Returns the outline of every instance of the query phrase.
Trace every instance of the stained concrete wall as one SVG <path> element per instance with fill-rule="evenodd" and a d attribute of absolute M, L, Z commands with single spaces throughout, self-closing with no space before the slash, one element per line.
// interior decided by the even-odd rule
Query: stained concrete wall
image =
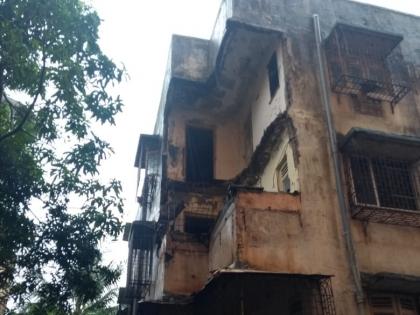
<path fill-rule="evenodd" d="M 165 272 L 164 285 L 164 295 L 189 295 L 200 290 L 204 285 L 208 278 L 208 251 L 207 246 L 182 233 L 171 233 L 168 238 L 166 250 Z"/>
<path fill-rule="evenodd" d="M 285 157 L 287 161 L 288 172 L 288 176 L 290 181 L 290 193 L 299 192 L 300 189 L 298 172 L 295 161 L 296 153 L 292 145 L 293 139 L 284 131 L 282 143 L 278 147 L 273 150 L 271 158 L 269 162 L 265 168 L 259 182 L 257 186 L 264 188 L 264 191 L 271 192 L 276 192 L 280 191 L 282 187 L 279 188 L 278 181 L 279 172 L 278 170 L 279 164 Z"/>
<path fill-rule="evenodd" d="M 302 234 L 300 223 L 301 208 L 299 195 L 293 195 L 285 193 L 262 193 L 240 192 L 229 207 L 222 213 L 212 233 L 209 252 L 209 270 L 216 270 L 239 265 L 254 270 L 260 270 L 277 272 L 296 273 L 311 274 L 311 268 L 304 271 L 293 257 L 293 252 L 301 253 L 301 249 L 296 248 L 297 243 L 288 241 L 297 234 Z"/>
<path fill-rule="evenodd" d="M 276 209 L 273 205 L 281 194 L 240 198 L 224 219 L 219 221 L 210 244 L 210 270 L 228 266 L 240 258 L 254 269 L 301 273 L 317 273 L 334 275 L 333 283 L 338 315 L 356 314 L 355 291 L 347 260 L 327 138 L 327 132 L 319 91 L 312 19 L 312 13 L 320 13 L 323 33 L 327 35 L 337 21 L 389 32 L 403 34 L 405 39 L 400 46 L 413 80 L 412 91 L 391 113 L 390 106 L 384 103 L 380 113 L 366 110 L 364 103 L 347 96 L 330 94 L 336 130 L 344 135 L 352 126 L 420 136 L 420 115 L 419 82 L 417 69 L 420 62 L 420 20 L 411 16 L 392 12 L 363 4 L 341 0 L 261 0 L 257 1 L 241 0 L 227 0 L 232 8 L 232 19 L 254 27 L 275 29 L 283 32 L 284 43 L 279 47 L 283 63 L 285 94 L 272 110 L 267 100 L 268 86 L 264 82 L 265 62 L 256 73 L 256 80 L 249 82 L 250 93 L 241 106 L 242 112 L 222 118 L 206 115 L 203 111 L 179 110 L 170 114 L 168 122 L 169 156 L 173 146 L 178 155 L 176 159 L 170 157 L 168 163 L 168 177 L 178 180 L 184 180 L 185 138 L 185 127 L 190 121 L 216 128 L 216 179 L 230 179 L 246 166 L 249 160 L 245 145 L 248 141 L 242 131 L 250 111 L 253 124 L 252 140 L 254 149 L 262 133 L 276 113 L 286 108 L 296 130 L 294 158 L 300 185 L 300 208 L 296 213 Z M 420 239 L 420 229 L 380 224 L 370 224 L 364 229 L 361 222 L 352 219 L 352 230 L 356 245 L 356 253 L 362 272 L 388 272 L 420 276 L 420 248 L 414 240 Z M 204 267 L 204 257 L 178 258 L 182 262 L 175 266 L 168 265 L 166 275 L 194 264 L 196 259 Z M 174 282 L 189 281 L 190 275 L 170 275 Z M 183 284 L 178 284 L 172 290 L 176 292 L 187 292 Z M 268 168 L 264 176 L 270 177 L 273 168 Z M 224 53 L 235 54 L 235 46 L 230 46 L 232 50 Z"/>
<path fill-rule="evenodd" d="M 232 266 L 237 260 L 237 252 L 238 250 L 236 238 L 236 226 L 235 205 L 233 203 L 228 206 L 220 216 L 211 235 L 209 247 L 209 265 L 208 267 L 210 272 Z"/>
<path fill-rule="evenodd" d="M 183 199 L 184 207 L 180 214 L 175 218 L 174 223 L 174 231 L 185 232 L 185 217 L 188 215 L 194 215 L 204 217 L 212 218 L 216 219 L 218 214 L 220 210 L 223 206 L 224 198 L 221 196 L 210 195 L 195 193 L 187 193 Z"/>
<path fill-rule="evenodd" d="M 184 204 L 183 210 L 174 219 L 170 229 L 167 234 L 167 240 L 165 248 L 165 274 L 163 291 L 165 295 L 188 295 L 197 292 L 204 286 L 207 281 L 209 276 L 208 263 L 209 259 L 208 254 L 208 241 L 205 237 L 185 232 L 185 215 L 194 215 L 216 219 L 217 216 L 224 203 L 224 197 L 220 195 L 208 193 L 187 193 L 173 192 L 174 196 Z"/>
<path fill-rule="evenodd" d="M 289 114 L 297 131 L 297 159 L 302 205 L 299 222 L 295 216 L 287 215 L 277 216 L 270 213 L 265 216 L 245 207 L 241 210 L 246 226 L 246 246 L 242 256 L 253 268 L 294 272 L 334 274 L 334 289 L 339 314 L 355 314 L 354 289 L 347 262 L 333 179 L 325 124 L 319 92 L 311 14 L 320 11 L 324 31 L 327 35 L 334 24 L 340 21 L 402 34 L 406 37 L 400 47 L 410 67 L 416 68 L 420 56 L 415 52 L 420 46 L 419 38 L 413 39 L 412 35 L 418 32 L 420 20 L 402 14 L 392 13 L 372 7 L 341 1 L 301 1 L 290 3 L 286 1 L 235 1 L 246 6 L 246 14 L 240 11 L 236 17 L 265 26 L 275 25 L 286 33 L 286 43 L 284 49 L 285 78 L 290 87 L 290 103 Z M 414 239 L 420 239 L 420 229 L 380 224 L 370 224 L 364 230 L 361 222 L 352 219 L 352 228 L 361 271 L 370 273 L 389 272 L 400 274 L 420 275 L 420 251 Z M 383 103 L 380 115 L 364 111 L 363 104 L 348 96 L 332 94 L 331 98 L 336 129 L 340 133 L 344 134 L 354 126 L 389 132 L 420 136 L 419 113 L 420 103 L 418 98 L 419 80 L 413 75 L 413 91 L 400 102 L 392 114 L 389 104 Z M 215 266 L 225 265 L 225 257 L 216 256 L 218 262 Z M 263 177 L 269 178 L 273 168 L 268 168 Z M 258 240 L 269 245 L 258 249 Z M 235 221 L 227 219 L 225 229 Z M 274 243 L 269 241 L 270 237 L 277 240 L 274 247 L 269 248 Z"/>
<path fill-rule="evenodd" d="M 181 109 L 170 113 L 168 120 L 168 178 L 180 181 L 185 181 L 186 145 L 186 129 L 188 125 L 212 129 L 214 133 L 214 178 L 221 180 L 233 179 L 246 165 L 246 151 L 244 143 L 245 139 L 242 129 L 237 121 L 223 117 L 214 116 L 211 112 L 202 111 L 182 110 Z"/>
<path fill-rule="evenodd" d="M 259 144 L 263 135 L 265 130 L 278 115 L 286 110 L 286 88 L 283 63 L 283 55 L 280 43 L 273 50 L 267 51 L 265 55 L 260 57 L 267 61 L 265 64 L 267 65 L 272 55 L 276 53 L 278 65 L 279 83 L 279 88 L 273 97 L 270 95 L 269 81 L 267 67 L 261 67 L 259 70 L 252 97 L 256 100 L 251 104 L 252 122 L 252 133 L 253 147 L 254 151 Z"/>

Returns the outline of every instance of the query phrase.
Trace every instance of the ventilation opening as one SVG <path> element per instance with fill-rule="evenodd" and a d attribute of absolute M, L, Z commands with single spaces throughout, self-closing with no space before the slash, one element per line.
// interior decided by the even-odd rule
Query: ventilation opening
<path fill-rule="evenodd" d="M 273 98 L 279 88 L 280 83 L 279 82 L 278 64 L 276 52 L 274 52 L 267 66 L 269 81 L 269 85 L 271 98 Z"/>
<path fill-rule="evenodd" d="M 186 180 L 190 182 L 208 182 L 213 180 L 213 131 L 209 129 L 204 129 L 192 127 L 188 127 L 186 137 L 187 146 L 186 176 Z"/>
<path fill-rule="evenodd" d="M 287 159 L 287 155 L 285 155 L 279 164 L 277 168 L 277 181 L 278 191 L 281 192 L 290 192 L 291 190 L 291 184 L 289 175 Z"/>
<path fill-rule="evenodd" d="M 185 218 L 185 232 L 193 234 L 206 235 L 210 234 L 215 222 L 215 219 L 210 217 L 209 217 L 186 215 Z"/>

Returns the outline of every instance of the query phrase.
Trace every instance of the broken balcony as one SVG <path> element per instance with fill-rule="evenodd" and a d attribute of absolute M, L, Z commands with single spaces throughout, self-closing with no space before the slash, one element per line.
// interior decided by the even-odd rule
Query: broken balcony
<path fill-rule="evenodd" d="M 371 222 L 420 227 L 420 163 L 420 139 L 408 136 L 384 134 L 380 132 L 362 129 L 352 129 L 343 140 L 342 149 L 344 156 L 345 168 L 350 208 L 353 218 Z"/>
<path fill-rule="evenodd" d="M 402 36 L 378 32 L 343 24 L 337 24 L 326 41 L 326 55 L 328 60 L 330 77 L 333 91 L 340 94 L 362 95 L 373 100 L 390 102 L 393 106 L 399 102 L 409 91 L 407 75 L 401 55 L 394 52 L 395 48 L 399 45 L 403 38 Z"/>
<path fill-rule="evenodd" d="M 282 270 L 287 271 L 288 259 L 288 246 L 292 246 L 288 239 L 288 230 L 299 230 L 300 224 L 300 196 L 286 193 L 270 193 L 247 188 L 238 190 L 226 205 L 220 214 L 210 237 L 209 254 L 209 270 L 216 270 L 227 268 L 245 266 L 257 270 Z"/>

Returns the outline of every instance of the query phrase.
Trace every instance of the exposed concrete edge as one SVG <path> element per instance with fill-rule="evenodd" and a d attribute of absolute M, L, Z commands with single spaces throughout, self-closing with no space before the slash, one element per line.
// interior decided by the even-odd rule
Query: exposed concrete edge
<path fill-rule="evenodd" d="M 368 3 L 358 2 L 360 1 L 348 0 L 343 0 L 343 2 L 347 2 L 351 4 L 363 6 L 370 7 L 380 10 L 382 10 L 394 13 L 395 14 L 401 15 L 416 19 L 416 20 L 420 19 L 420 16 L 417 15 L 404 12 L 389 8 L 381 6 Z"/>
<path fill-rule="evenodd" d="M 411 275 L 390 273 L 386 272 L 378 273 L 371 273 L 361 272 L 362 283 L 364 287 L 370 290 L 379 290 L 390 289 L 403 292 L 416 294 L 420 293 L 420 277 Z"/>
<path fill-rule="evenodd" d="M 280 135 L 284 132 L 293 124 L 287 112 L 284 112 L 277 117 L 267 128 L 264 133 L 259 144 L 255 150 L 247 167 L 234 179 L 234 183 L 247 186 L 252 186 L 256 184 L 260 178 L 261 175 L 265 169 L 271 158 L 271 154 L 280 144 L 282 140 Z"/>
<path fill-rule="evenodd" d="M 198 296 L 204 293 L 216 280 L 222 276 L 237 275 L 245 275 L 268 276 L 275 276 L 287 278 L 294 278 L 292 277 L 301 278 L 312 278 L 317 280 L 331 278 L 335 276 L 333 275 L 309 274 L 301 274 L 278 272 L 269 271 L 249 269 L 225 268 L 223 269 L 219 269 L 213 272 L 212 274 L 201 290 L 194 295 L 194 297 Z"/>
<path fill-rule="evenodd" d="M 222 40 L 220 44 L 216 49 L 217 53 L 214 61 L 209 60 L 209 66 L 214 68 L 209 70 L 209 76 L 200 80 L 191 80 L 172 74 L 172 57 L 171 50 L 168 60 L 162 90 L 160 103 L 154 131 L 155 135 L 158 131 L 158 122 L 162 114 L 163 116 L 163 120 L 165 120 L 169 105 L 172 101 L 170 96 L 176 81 L 180 82 L 201 88 L 209 88 L 217 82 L 217 76 L 221 69 L 221 65 L 223 65 L 224 55 L 226 52 L 226 48 L 235 29 L 239 28 L 248 30 L 253 32 L 266 33 L 276 33 L 280 35 L 283 34 L 282 30 L 268 28 L 234 18 L 229 18 L 226 22 L 226 29 Z M 172 39 L 179 37 L 180 38 L 196 40 L 201 40 L 204 42 L 208 42 L 210 51 L 210 40 L 174 34 Z"/>

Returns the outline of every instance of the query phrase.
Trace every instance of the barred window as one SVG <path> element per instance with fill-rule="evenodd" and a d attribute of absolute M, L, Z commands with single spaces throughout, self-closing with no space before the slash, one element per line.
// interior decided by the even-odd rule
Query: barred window
<path fill-rule="evenodd" d="M 408 78 L 408 74 L 403 65 L 404 64 L 402 55 L 395 49 L 404 38 L 399 35 L 384 33 L 377 31 L 339 23 L 335 27 L 326 41 L 326 53 L 329 65 L 330 79 L 333 91 L 337 93 L 356 95 L 364 95 L 371 99 L 390 102 L 393 106 L 399 102 L 409 91 Z"/>
<path fill-rule="evenodd" d="M 381 158 L 373 158 L 365 156 L 354 155 L 349 157 L 352 181 L 352 199 L 357 204 L 364 204 L 378 207 L 408 210 L 418 210 L 418 203 L 416 189 L 416 167 L 407 161 Z"/>

